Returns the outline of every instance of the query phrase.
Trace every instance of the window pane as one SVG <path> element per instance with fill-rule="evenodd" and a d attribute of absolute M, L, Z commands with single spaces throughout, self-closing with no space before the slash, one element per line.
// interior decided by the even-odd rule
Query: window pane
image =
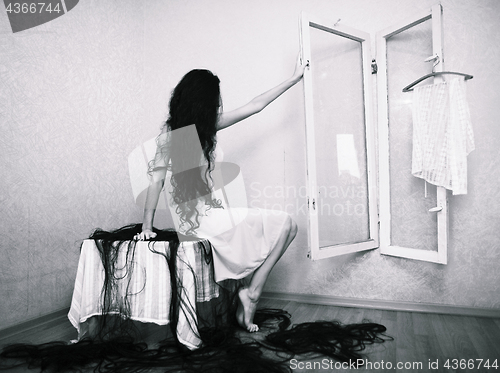
<path fill-rule="evenodd" d="M 316 158 L 318 194 L 317 206 L 320 248 L 339 244 L 361 242 L 370 239 L 369 230 L 367 169 L 366 150 L 361 43 L 314 27 L 310 27 L 311 57 L 312 67 Z"/>
<path fill-rule="evenodd" d="M 424 75 L 432 72 L 432 62 L 424 62 L 425 59 L 432 55 L 432 21 L 428 20 L 391 37 L 387 41 L 387 62 L 389 117 L 389 147 L 391 208 L 391 245 L 417 249 L 437 251 L 437 215 L 427 210 L 436 206 L 436 188 L 428 183 L 427 188 L 427 199 L 424 193 L 425 184 L 423 180 L 415 177 L 411 174 L 412 156 L 412 93 L 403 93 L 402 88 Z M 419 84 L 433 84 L 431 78 Z"/>

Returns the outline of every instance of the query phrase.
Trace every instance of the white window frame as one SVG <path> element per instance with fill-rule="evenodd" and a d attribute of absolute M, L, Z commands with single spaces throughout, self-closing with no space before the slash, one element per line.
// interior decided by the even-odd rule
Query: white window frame
<path fill-rule="evenodd" d="M 300 30 L 302 59 L 311 62 L 304 74 L 304 89 L 306 124 L 306 140 L 308 208 L 308 215 L 309 257 L 314 260 L 377 248 L 379 244 L 378 215 L 376 177 L 375 126 L 375 119 L 373 114 L 371 64 L 370 37 L 368 33 L 303 13 L 301 17 Z M 315 138 L 314 131 L 314 117 L 312 72 L 315 62 L 311 60 L 310 27 L 312 27 L 344 37 L 360 42 L 362 50 L 362 58 L 364 98 L 364 115 L 365 119 L 368 197 L 369 239 L 361 242 L 339 244 L 321 248 L 319 246 L 318 213 L 315 203 L 318 199 Z"/>
<path fill-rule="evenodd" d="M 447 252 L 449 224 L 448 219 L 448 199 L 447 190 L 442 187 L 437 187 L 437 206 L 429 211 L 437 213 L 438 251 L 423 250 L 392 245 L 391 238 L 391 215 L 390 211 L 391 199 L 390 191 L 389 142 L 388 94 L 387 79 L 387 51 L 386 44 L 388 38 L 428 20 L 432 20 L 432 35 L 433 55 L 438 55 L 440 63 L 436 66 L 434 71 L 438 72 L 444 69 L 443 62 L 442 33 L 442 8 L 439 3 L 430 10 L 417 14 L 411 18 L 377 33 L 378 89 L 379 172 L 380 207 L 380 244 L 381 254 L 431 262 L 442 264 L 447 264 Z M 434 82 L 438 82 L 442 77 L 434 77 Z"/>

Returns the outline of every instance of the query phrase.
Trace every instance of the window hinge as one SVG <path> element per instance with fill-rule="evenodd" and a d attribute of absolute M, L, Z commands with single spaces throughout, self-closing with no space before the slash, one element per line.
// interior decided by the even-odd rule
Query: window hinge
<path fill-rule="evenodd" d="M 371 68 L 372 75 L 373 74 L 377 74 L 378 68 L 377 64 L 375 59 L 372 59 Z"/>

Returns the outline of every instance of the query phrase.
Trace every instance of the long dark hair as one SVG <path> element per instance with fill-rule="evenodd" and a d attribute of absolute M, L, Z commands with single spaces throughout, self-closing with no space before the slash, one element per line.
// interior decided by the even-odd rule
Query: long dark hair
<path fill-rule="evenodd" d="M 199 217 L 200 213 L 197 209 L 198 200 L 202 197 L 207 208 L 221 207 L 221 203 L 211 197 L 210 174 L 214 167 L 214 151 L 216 144 L 217 123 L 221 106 L 220 81 L 218 77 L 208 70 L 195 69 L 189 72 L 184 76 L 172 92 L 169 105 L 169 116 L 164 125 L 163 133 L 171 133 L 175 130 L 194 125 L 197 131 L 185 132 L 179 136 L 171 137 L 164 143 L 157 142 L 160 150 L 162 146 L 169 148 L 159 151 L 170 159 L 166 160 L 168 167 L 172 172 L 171 183 L 173 188 L 172 197 L 176 205 L 181 224 L 187 224 L 186 234 L 195 234 L 199 224 Z M 192 146 L 199 141 L 202 147 Z M 197 137 L 193 140 L 193 134 Z M 202 163 L 206 163 L 203 167 Z"/>
<path fill-rule="evenodd" d="M 297 324 L 290 328 L 290 315 L 287 311 L 276 309 L 257 309 L 254 321 L 260 328 L 258 335 L 253 338 L 239 332 L 235 316 L 237 305 L 234 301 L 240 285 L 237 280 L 225 280 L 223 285 L 214 283 L 213 253 L 214 249 L 208 241 L 195 242 L 193 246 L 196 265 L 192 267 L 176 254 L 181 242 L 176 231 L 153 229 L 157 235 L 153 241 L 160 241 L 157 247 L 154 242 L 148 242 L 149 250 L 167 262 L 170 279 L 170 294 L 168 320 L 170 332 L 162 328 L 165 338 L 154 348 L 148 345 L 131 318 L 129 303 L 138 293 L 146 291 L 146 282 L 136 283 L 141 289 L 136 294 L 136 287 L 131 287 L 132 271 L 141 269 L 135 260 L 137 245 L 133 237 L 142 230 L 142 224 L 138 223 L 110 231 L 96 229 L 89 238 L 94 240 L 101 259 L 104 277 L 101 299 L 101 311 L 95 328 L 77 342 L 57 341 L 38 344 L 19 343 L 8 345 L 0 349 L 0 371 L 26 365 L 30 368 L 38 367 L 43 372 L 91 371 L 105 373 L 128 373 L 152 371 L 175 372 L 247 373 L 256 372 L 279 373 L 291 372 L 290 361 L 296 357 L 306 360 L 322 357 L 332 365 L 334 359 L 357 368 L 369 361 L 361 353 L 366 346 L 392 339 L 384 334 L 387 329 L 382 325 L 370 322 L 343 325 L 337 321 L 313 321 Z M 182 344 L 177 333 L 177 323 L 181 314 L 187 317 L 192 332 L 202 340 L 198 349 L 190 350 Z M 193 288 L 184 289 L 182 278 L 184 271 L 177 267 L 179 262 L 195 280 L 194 304 L 189 303 L 190 297 L 185 294 Z M 206 302 L 203 295 L 214 294 L 214 285 L 219 293 Z M 125 263 L 118 259 L 120 253 L 125 254 Z M 144 272 L 143 281 L 153 281 Z M 168 241 L 168 246 L 162 245 Z"/>

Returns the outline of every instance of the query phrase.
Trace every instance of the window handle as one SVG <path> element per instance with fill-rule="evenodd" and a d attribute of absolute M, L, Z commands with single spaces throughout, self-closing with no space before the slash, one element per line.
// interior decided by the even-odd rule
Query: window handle
<path fill-rule="evenodd" d="M 438 212 L 442 210 L 443 208 L 442 206 L 439 206 L 429 209 L 429 212 Z"/>

